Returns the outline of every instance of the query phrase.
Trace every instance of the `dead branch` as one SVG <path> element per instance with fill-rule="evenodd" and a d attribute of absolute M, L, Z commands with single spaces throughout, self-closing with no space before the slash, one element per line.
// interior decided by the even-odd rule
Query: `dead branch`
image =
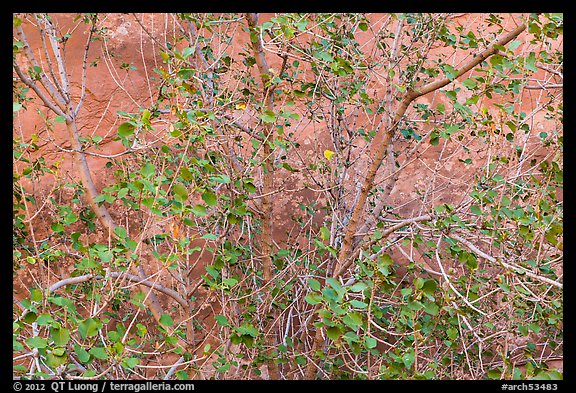
<path fill-rule="evenodd" d="M 539 281 L 563 289 L 563 284 L 549 278 L 540 276 L 530 271 L 523 267 L 516 265 L 512 265 L 504 261 L 500 258 L 496 258 L 484 252 L 467 240 L 460 236 L 455 234 L 450 234 L 450 237 L 460 242 L 472 251 L 494 264 L 503 266 L 504 268 L 518 272 Z"/>
<path fill-rule="evenodd" d="M 114 278 L 121 278 L 135 283 L 139 285 L 143 285 L 162 293 L 170 297 L 183 307 L 184 310 L 187 310 L 189 306 L 186 300 L 181 297 L 177 292 L 160 284 L 148 280 L 136 275 L 123 272 L 109 272 L 107 276 Z M 50 292 L 54 292 L 63 286 L 74 285 L 94 279 L 101 280 L 106 278 L 105 276 L 90 274 L 63 279 L 50 286 L 48 290 Z"/>

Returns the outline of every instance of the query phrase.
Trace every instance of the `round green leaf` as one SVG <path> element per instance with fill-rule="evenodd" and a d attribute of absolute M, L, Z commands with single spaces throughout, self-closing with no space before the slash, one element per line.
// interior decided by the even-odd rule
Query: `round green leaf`
<path fill-rule="evenodd" d="M 334 341 L 338 339 L 342 334 L 341 330 L 337 327 L 332 326 L 334 327 L 328 327 L 327 330 L 327 334 L 330 339 Z"/>
<path fill-rule="evenodd" d="M 172 189 L 175 197 L 176 201 L 183 203 L 188 199 L 188 194 L 187 190 L 183 185 L 179 184 L 175 184 Z"/>
<path fill-rule="evenodd" d="M 192 210 L 192 213 L 198 216 L 202 216 L 206 215 L 206 207 L 202 205 L 196 204 Z"/>
<path fill-rule="evenodd" d="M 143 177 L 148 178 L 154 174 L 156 170 L 155 166 L 150 163 L 146 163 L 143 167 L 142 166 L 141 173 Z"/>
<path fill-rule="evenodd" d="M 103 325 L 98 321 L 93 318 L 89 318 L 84 321 L 79 322 L 78 326 L 78 330 L 82 338 L 92 337 L 97 335 L 99 330 Z"/>
<path fill-rule="evenodd" d="M 171 326 L 175 323 L 174 322 L 170 315 L 166 314 L 162 314 L 159 320 L 159 323 L 164 326 Z"/>
<path fill-rule="evenodd" d="M 230 325 L 226 317 L 222 315 L 216 315 L 215 318 L 216 321 L 219 326 L 224 326 L 222 327 L 230 326 Z"/>
<path fill-rule="evenodd" d="M 125 138 L 134 134 L 134 131 L 135 127 L 132 123 L 128 122 L 126 122 L 121 124 L 118 128 L 118 135 Z"/>
<path fill-rule="evenodd" d="M 375 348 L 377 344 L 377 341 L 373 338 L 368 336 L 366 337 L 365 338 L 365 343 L 367 348 L 370 349 Z"/>
<path fill-rule="evenodd" d="M 202 194 L 202 198 L 206 203 L 209 206 L 215 206 L 217 203 L 217 197 L 214 193 L 210 191 L 207 191 Z"/>
<path fill-rule="evenodd" d="M 106 352 L 105 348 L 101 347 L 92 347 L 88 352 L 94 356 L 96 358 L 102 360 L 106 360 L 110 357 L 109 356 Z"/>
<path fill-rule="evenodd" d="M 47 340 L 43 338 L 39 337 L 28 337 L 30 338 L 26 339 L 26 343 L 29 347 L 34 348 L 46 348 L 47 346 Z"/>

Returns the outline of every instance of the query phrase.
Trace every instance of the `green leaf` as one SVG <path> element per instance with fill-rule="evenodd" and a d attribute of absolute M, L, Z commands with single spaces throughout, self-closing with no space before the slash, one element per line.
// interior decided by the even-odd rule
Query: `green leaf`
<path fill-rule="evenodd" d="M 51 228 L 55 233 L 59 233 L 64 231 L 64 226 L 60 223 L 56 222 L 54 222 L 51 224 Z"/>
<path fill-rule="evenodd" d="M 189 68 L 181 68 L 177 73 L 179 77 L 185 80 L 191 79 L 193 76 L 195 72 L 193 69 Z"/>
<path fill-rule="evenodd" d="M 134 369 L 139 363 L 139 359 L 135 357 L 130 357 L 128 358 L 124 358 L 122 362 L 123 366 L 128 369 Z"/>
<path fill-rule="evenodd" d="M 114 229 L 114 233 L 121 239 L 125 239 L 127 237 L 127 233 L 125 229 L 123 228 L 124 227 L 118 226 Z"/>
<path fill-rule="evenodd" d="M 477 259 L 474 254 L 470 253 L 468 253 L 466 262 L 466 266 L 471 270 L 473 271 L 477 269 L 478 267 L 478 263 Z"/>
<path fill-rule="evenodd" d="M 70 333 L 69 329 L 64 328 L 60 328 L 58 329 L 52 328 L 51 331 L 51 338 L 54 342 L 55 345 L 63 346 L 67 344 L 69 342 L 70 338 Z"/>
<path fill-rule="evenodd" d="M 15 333 L 13 336 L 13 351 L 20 351 L 24 350 L 24 346 L 19 342 L 17 340 L 17 336 Z"/>
<path fill-rule="evenodd" d="M 535 72 L 537 71 L 537 69 L 535 65 L 536 59 L 535 53 L 534 52 L 530 52 L 528 57 L 526 59 L 525 63 L 526 69 L 530 71 Z"/>
<path fill-rule="evenodd" d="M 452 80 L 456 79 L 457 75 L 458 75 L 458 71 L 451 66 L 447 64 L 442 64 L 441 67 L 445 74 L 448 79 L 452 81 Z"/>
<path fill-rule="evenodd" d="M 509 44 L 508 49 L 513 51 L 514 50 L 521 44 L 521 41 L 519 40 L 514 40 Z"/>
<path fill-rule="evenodd" d="M 437 285 L 436 280 L 432 279 L 428 279 L 423 283 L 422 288 L 421 288 L 423 292 L 429 295 L 432 295 L 436 290 L 437 289 Z"/>
<path fill-rule="evenodd" d="M 137 246 L 137 242 L 131 239 L 126 239 L 125 244 L 130 250 L 135 251 L 136 251 Z"/>
<path fill-rule="evenodd" d="M 244 182 L 244 189 L 249 193 L 253 193 L 257 191 L 256 187 L 255 186 L 252 182 Z"/>
<path fill-rule="evenodd" d="M 232 287 L 238 283 L 238 280 L 235 278 L 232 277 L 230 278 L 225 279 L 221 282 L 226 285 L 230 287 Z"/>
<path fill-rule="evenodd" d="M 323 60 L 330 63 L 334 61 L 333 57 L 327 52 L 325 51 L 316 51 L 312 54 L 318 59 Z"/>
<path fill-rule="evenodd" d="M 217 195 L 210 191 L 207 191 L 203 193 L 201 197 L 205 201 L 208 206 L 215 206 L 217 203 Z"/>
<path fill-rule="evenodd" d="M 311 278 L 308 281 L 308 285 L 312 290 L 316 291 L 320 291 L 321 287 L 321 285 L 319 281 L 315 279 Z"/>
<path fill-rule="evenodd" d="M 414 351 L 415 350 L 411 349 L 409 351 L 405 353 L 402 357 L 402 360 L 407 369 L 410 369 L 414 362 L 415 357 L 414 355 Z"/>
<path fill-rule="evenodd" d="M 36 323 L 41 326 L 45 326 L 49 325 L 53 322 L 54 322 L 53 318 L 48 314 L 40 314 L 36 320 Z"/>
<path fill-rule="evenodd" d="M 360 308 L 362 309 L 367 307 L 368 305 L 367 303 L 354 299 L 350 301 L 350 305 L 355 308 Z"/>
<path fill-rule="evenodd" d="M 143 121 L 148 123 L 149 125 L 149 122 L 151 114 L 149 110 L 147 109 L 145 109 L 142 113 L 142 119 Z"/>
<path fill-rule="evenodd" d="M 528 328 L 536 334 L 540 334 L 539 333 L 541 329 L 540 326 L 535 323 L 530 323 L 528 326 Z"/>
<path fill-rule="evenodd" d="M 469 78 L 468 78 L 463 81 L 462 80 L 462 85 L 466 87 L 471 90 L 473 90 L 477 87 L 477 83 L 478 83 L 475 79 Z"/>
<path fill-rule="evenodd" d="M 225 184 L 229 184 L 231 180 L 227 175 L 220 174 L 218 175 L 212 176 L 211 179 L 217 182 Z"/>
<path fill-rule="evenodd" d="M 39 349 L 48 347 L 47 346 L 47 340 L 43 338 L 39 337 L 28 337 L 25 342 L 31 348 L 39 348 Z"/>
<path fill-rule="evenodd" d="M 476 205 L 472 205 L 470 208 L 471 213 L 475 214 L 476 215 L 482 215 L 482 210 Z"/>
<path fill-rule="evenodd" d="M 358 24 L 358 28 L 363 31 L 367 31 L 368 27 L 367 23 L 363 22 L 362 22 Z"/>
<path fill-rule="evenodd" d="M 139 322 L 136 326 L 137 330 L 138 330 L 137 334 L 141 337 L 144 337 L 147 333 L 147 327 L 140 323 Z"/>
<path fill-rule="evenodd" d="M 478 101 L 480 97 L 480 95 L 476 94 L 466 99 L 465 104 L 468 105 L 475 105 Z"/>
<path fill-rule="evenodd" d="M 96 320 L 93 318 L 88 318 L 85 320 L 79 322 L 78 327 L 78 331 L 82 338 L 86 338 L 96 336 L 102 326 L 101 322 Z"/>
<path fill-rule="evenodd" d="M 349 287 L 349 290 L 353 292 L 360 292 L 364 290 L 369 287 L 366 283 L 362 282 L 358 282 Z"/>
<path fill-rule="evenodd" d="M 98 251 L 98 255 L 103 263 L 108 263 L 112 260 L 113 254 L 114 253 L 110 250 L 105 250 L 103 251 Z"/>
<path fill-rule="evenodd" d="M 126 122 L 121 124 L 118 128 L 118 135 L 125 138 L 130 136 L 134 134 L 135 127 L 132 123 L 128 122 Z"/>
<path fill-rule="evenodd" d="M 240 327 L 236 328 L 236 331 L 240 334 L 244 336 L 250 336 L 255 338 L 258 334 L 258 330 L 250 323 L 244 322 Z"/>
<path fill-rule="evenodd" d="M 159 323 L 164 326 L 168 327 L 173 325 L 174 323 L 174 322 L 171 316 L 167 314 L 163 313 L 165 314 L 162 314 L 159 320 Z"/>
<path fill-rule="evenodd" d="M 24 316 L 22 320 L 27 323 L 30 323 L 28 324 L 35 322 L 37 318 L 37 314 L 34 312 L 27 312 Z"/>
<path fill-rule="evenodd" d="M 70 212 L 64 218 L 64 223 L 67 225 L 69 225 L 75 222 L 79 219 L 78 215 L 76 213 Z"/>
<path fill-rule="evenodd" d="M 366 347 L 369 349 L 375 348 L 377 344 L 377 342 L 374 338 L 367 336 L 366 335 L 364 342 L 365 340 Z"/>
<path fill-rule="evenodd" d="M 454 328 L 450 328 L 446 330 L 447 335 L 451 340 L 455 340 L 458 336 L 459 332 L 458 333 L 458 329 Z"/>
<path fill-rule="evenodd" d="M 282 167 L 287 170 L 291 172 L 299 172 L 299 170 L 295 169 L 290 165 L 288 163 L 284 162 L 283 164 L 282 162 Z"/>
<path fill-rule="evenodd" d="M 195 47 L 187 47 L 182 50 L 182 57 L 185 59 L 189 57 L 194 53 L 195 49 Z"/>
<path fill-rule="evenodd" d="M 143 177 L 148 178 L 155 174 L 156 169 L 155 166 L 150 163 L 146 163 L 146 164 L 142 166 L 141 173 Z"/>
<path fill-rule="evenodd" d="M 106 351 L 105 348 L 101 347 L 92 347 L 88 352 L 96 358 L 102 360 L 106 360 L 110 357 L 109 356 Z"/>
<path fill-rule="evenodd" d="M 325 226 L 322 226 L 320 229 L 320 238 L 323 240 L 328 240 L 330 237 L 330 233 L 329 229 Z"/>
<path fill-rule="evenodd" d="M 320 303 L 321 302 L 321 298 L 319 294 L 312 292 L 313 293 L 308 293 L 305 297 L 306 302 L 307 302 L 312 305 L 315 305 Z"/>
<path fill-rule="evenodd" d="M 529 334 L 528 329 L 527 327 L 523 325 L 519 325 L 518 327 L 518 331 L 524 336 L 527 336 Z"/>
<path fill-rule="evenodd" d="M 267 110 L 259 117 L 266 123 L 274 123 L 276 120 L 276 116 L 273 111 Z"/>
<path fill-rule="evenodd" d="M 439 307 L 436 303 L 432 302 L 428 302 L 430 303 L 425 303 L 423 307 L 423 310 L 429 314 L 433 315 L 433 316 L 437 315 L 439 311 Z"/>
<path fill-rule="evenodd" d="M 424 307 L 422 303 L 420 301 L 416 300 L 408 299 L 407 305 L 409 310 L 418 311 Z"/>
<path fill-rule="evenodd" d="M 187 168 L 186 167 L 182 167 L 180 170 L 180 175 L 184 181 L 189 181 L 193 179 L 193 175 L 191 171 Z"/>
<path fill-rule="evenodd" d="M 174 194 L 175 200 L 181 203 L 184 203 L 188 198 L 188 193 L 186 187 L 181 184 L 174 184 L 172 190 Z"/>
<path fill-rule="evenodd" d="M 39 302 L 43 300 L 43 295 L 42 291 L 36 288 L 35 288 L 30 291 L 30 300 L 33 302 Z"/>
<path fill-rule="evenodd" d="M 52 352 L 47 354 L 46 357 L 46 364 L 50 367 L 55 368 L 60 366 L 65 363 L 66 363 L 67 359 L 67 357 L 65 353 L 63 353 L 64 356 L 60 355 L 59 357 L 58 353 L 60 353 L 64 350 L 63 348 L 52 351 Z"/>
<path fill-rule="evenodd" d="M 64 123 L 66 122 L 66 118 L 63 116 L 62 116 L 59 115 L 55 117 L 54 120 L 55 123 Z"/>
<path fill-rule="evenodd" d="M 90 354 L 78 344 L 74 344 L 74 351 L 77 357 L 80 362 L 86 364 L 90 359 Z"/>
<path fill-rule="evenodd" d="M 339 293 L 343 292 L 345 291 L 338 280 L 332 277 L 330 277 L 326 279 L 326 282 L 335 290 Z"/>
<path fill-rule="evenodd" d="M 216 321 L 219 326 L 221 326 L 225 327 L 230 326 L 229 322 L 226 316 L 220 315 L 216 315 L 215 318 Z"/>
<path fill-rule="evenodd" d="M 360 313 L 356 312 L 351 312 L 343 317 L 342 321 L 353 330 L 355 331 L 356 329 L 362 325 L 362 316 Z"/>
<path fill-rule="evenodd" d="M 54 355 L 59 357 L 64 355 L 66 353 L 66 349 L 61 347 L 57 348 L 55 348 L 52 352 Z"/>
<path fill-rule="evenodd" d="M 196 204 L 191 211 L 194 214 L 198 216 L 205 216 L 207 211 L 205 206 L 204 205 Z"/>
<path fill-rule="evenodd" d="M 334 341 L 338 339 L 342 334 L 341 330 L 337 327 L 331 326 L 333 327 L 328 327 L 326 331 L 329 338 Z"/>

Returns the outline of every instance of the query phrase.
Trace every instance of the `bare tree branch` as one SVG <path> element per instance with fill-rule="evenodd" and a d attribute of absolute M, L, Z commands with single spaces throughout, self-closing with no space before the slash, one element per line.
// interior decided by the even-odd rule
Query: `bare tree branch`
<path fill-rule="evenodd" d="M 109 272 L 108 275 L 113 278 L 119 278 L 126 279 L 139 285 L 143 285 L 165 294 L 173 299 L 182 306 L 184 310 L 188 310 L 189 306 L 186 300 L 181 297 L 177 292 L 160 284 L 148 280 L 139 276 L 124 272 Z M 102 280 L 106 278 L 104 276 L 91 274 L 87 274 L 81 276 L 66 278 L 55 283 L 48 288 L 49 292 L 54 292 L 63 286 L 74 285 L 94 279 Z"/>
<path fill-rule="evenodd" d="M 419 88 L 407 92 L 401 101 L 391 126 L 385 130 L 383 135 L 377 135 L 370 144 L 375 147 L 374 158 L 367 170 L 365 178 L 362 183 L 360 196 L 352 212 L 346 233 L 342 242 L 342 247 L 339 253 L 335 271 L 339 271 L 341 264 L 345 263 L 349 255 L 352 244 L 352 240 L 355 234 L 359 220 L 364 210 L 368 195 L 372 187 L 379 168 L 384 158 L 389 144 L 396 132 L 396 128 L 412 101 L 421 96 L 446 86 L 454 80 L 446 77 L 429 83 Z M 469 62 L 459 69 L 456 75 L 456 79 L 479 64 L 497 51 L 499 46 L 503 46 L 514 39 L 526 28 L 523 24 L 518 27 L 500 39 L 491 46 L 476 56 Z"/>
<path fill-rule="evenodd" d="M 450 234 L 450 237 L 460 242 L 472 251 L 476 253 L 492 263 L 503 266 L 504 268 L 519 272 L 538 281 L 548 284 L 552 285 L 559 288 L 563 288 L 563 284 L 549 278 L 540 276 L 530 271 L 523 267 L 515 265 L 512 265 L 504 261 L 500 258 L 496 258 L 484 252 L 467 240 L 460 236 L 455 234 Z"/>
<path fill-rule="evenodd" d="M 273 206 L 272 202 L 273 182 L 273 163 L 271 142 L 270 140 L 273 135 L 273 128 L 271 123 L 265 124 L 265 137 L 263 142 L 262 157 L 264 170 L 263 177 L 262 205 L 261 206 L 263 214 L 262 219 L 262 233 L 261 237 L 262 245 L 263 286 L 266 286 L 272 279 L 272 233 L 273 229 L 272 224 Z M 251 41 L 255 59 L 260 74 L 265 106 L 270 111 L 274 112 L 274 106 L 273 102 L 274 98 L 273 91 L 269 85 L 272 76 L 265 55 L 261 37 L 258 33 L 258 39 Z M 257 34 L 258 14 L 251 13 L 247 13 L 246 18 L 249 27 L 252 34 Z M 271 379 L 279 379 L 280 375 L 278 366 L 272 359 L 267 363 Z M 275 333 L 270 333 L 268 343 L 271 352 L 275 349 L 277 340 Z M 272 329 L 273 319 L 267 324 L 267 328 Z"/>

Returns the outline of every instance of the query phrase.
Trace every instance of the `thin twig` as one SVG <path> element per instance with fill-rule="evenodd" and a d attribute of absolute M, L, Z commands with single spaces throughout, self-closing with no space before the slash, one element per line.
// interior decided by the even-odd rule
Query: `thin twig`
<path fill-rule="evenodd" d="M 460 242 L 468 247 L 472 251 L 476 253 L 494 264 L 498 264 L 508 269 L 512 270 L 517 271 L 530 277 L 541 282 L 549 284 L 559 288 L 563 288 L 563 284 L 549 278 L 540 276 L 530 271 L 523 267 L 515 265 L 512 265 L 503 261 L 501 258 L 497 259 L 490 255 L 484 252 L 474 245 L 467 240 L 458 235 L 454 234 L 450 234 L 450 237 Z"/>
<path fill-rule="evenodd" d="M 486 316 L 486 313 L 472 305 L 465 296 L 460 293 L 453 285 L 445 271 L 438 252 L 442 238 L 442 236 L 440 236 L 436 245 L 435 252 L 436 259 L 444 279 L 450 287 L 455 294 L 462 299 L 464 303 L 475 311 L 479 313 L 484 316 Z"/>

